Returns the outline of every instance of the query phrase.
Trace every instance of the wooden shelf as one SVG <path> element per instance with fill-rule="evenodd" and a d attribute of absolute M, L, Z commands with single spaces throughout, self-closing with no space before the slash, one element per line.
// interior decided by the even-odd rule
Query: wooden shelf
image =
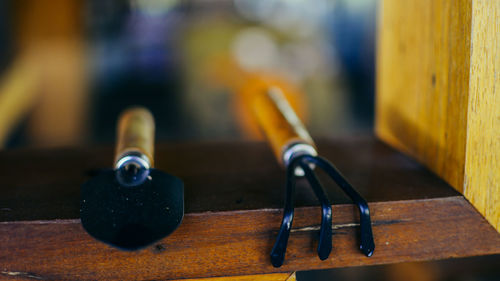
<path fill-rule="evenodd" d="M 111 166 L 112 148 L 40 150 L 16 150 L 0 152 L 0 167 L 2 174 L 0 205 L 0 275 L 52 279 L 172 279 L 257 274 L 449 258 L 500 253 L 500 236 L 466 200 L 443 181 L 415 162 L 370 136 L 322 140 L 318 144 L 320 153 L 334 163 L 370 203 L 376 248 L 373 256 L 367 259 L 357 248 L 357 211 L 335 185 L 322 177 L 332 202 L 334 227 L 333 250 L 328 260 L 320 262 L 315 253 L 320 217 L 320 212 L 312 192 L 303 182 L 297 186 L 296 214 L 284 266 L 273 268 L 268 258 L 281 221 L 284 189 L 284 173 L 276 163 L 270 150 L 265 143 L 229 142 L 168 144 L 157 146 L 156 167 L 180 177 L 185 181 L 186 215 L 178 230 L 152 247 L 136 252 L 119 251 L 94 240 L 84 231 L 79 222 L 79 187 L 88 177 L 89 170 Z"/>

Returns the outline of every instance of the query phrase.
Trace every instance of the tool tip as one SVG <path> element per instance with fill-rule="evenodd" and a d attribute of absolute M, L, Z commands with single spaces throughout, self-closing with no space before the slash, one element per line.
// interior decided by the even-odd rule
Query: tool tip
<path fill-rule="evenodd" d="M 282 266 L 282 265 L 284 261 L 284 255 L 280 253 L 272 253 L 271 256 L 271 262 L 273 266 L 277 268 Z"/>
<path fill-rule="evenodd" d="M 360 246 L 360 250 L 368 257 L 371 257 L 373 255 L 375 246 L 373 244 L 368 246 L 363 247 L 363 245 Z"/>

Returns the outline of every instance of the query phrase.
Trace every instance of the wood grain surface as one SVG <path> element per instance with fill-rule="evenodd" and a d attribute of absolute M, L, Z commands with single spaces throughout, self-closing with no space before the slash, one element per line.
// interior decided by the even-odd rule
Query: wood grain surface
<path fill-rule="evenodd" d="M 500 231 L 500 133 L 500 101 L 498 72 L 500 67 L 499 51 L 500 47 L 500 1 L 477 0 L 439 1 L 425 0 L 385 0 L 381 6 L 378 38 L 377 71 L 376 134 L 384 141 L 414 157 L 444 179 L 460 192 Z"/>
<path fill-rule="evenodd" d="M 0 223 L 0 263 L 3 277 L 18 273 L 32 276 L 36 279 L 57 280 L 75 279 L 80 280 L 130 279 L 139 280 L 192 278 L 258 274 L 352 266 L 426 260 L 500 253 L 500 236 L 463 197 L 371 203 L 373 230 L 376 246 L 374 255 L 368 258 L 358 250 L 356 210 L 352 205 L 335 205 L 333 209 L 333 250 L 329 259 L 320 262 L 315 252 L 320 218 L 318 209 L 311 207 L 297 208 L 285 262 L 281 268 L 274 268 L 270 263 L 269 254 L 276 236 L 282 213 L 280 209 L 193 213 L 187 214 L 178 230 L 152 247 L 136 252 L 126 252 L 115 249 L 94 240 L 83 229 L 78 219 L 64 220 L 7 222 Z"/>
<path fill-rule="evenodd" d="M 485 1 L 473 1 L 473 29 L 471 47 L 471 70 L 469 98 L 467 146 L 466 151 L 464 194 L 487 220 L 500 231 L 500 89 L 500 5 L 500 1 Z"/>
<path fill-rule="evenodd" d="M 377 58 L 376 132 L 380 138 L 417 159 L 443 178 L 461 193 L 463 188 L 468 101 L 471 18 L 471 0 L 446 1 L 422 0 L 383 0 L 381 7 L 379 21 Z"/>
<path fill-rule="evenodd" d="M 82 229 L 78 216 L 78 201 L 79 185 L 85 180 L 92 169 L 110 166 L 113 160 L 112 146 L 99 149 L 69 149 L 41 151 L 23 150 L 0 152 L 0 169 L 5 172 L 0 187 L 0 277 L 5 278 L 58 280 L 69 279 L 86 280 L 135 279 L 139 280 L 201 278 L 295 272 L 293 271 L 437 259 L 500 253 L 500 236 L 467 201 L 443 181 L 400 153 L 369 136 L 361 136 L 318 141 L 319 152 L 333 161 L 369 201 L 376 247 L 374 256 L 367 258 L 358 249 L 358 214 L 355 207 L 342 197 L 333 184 L 325 184 L 333 203 L 333 250 L 329 259 L 320 262 L 315 251 L 320 222 L 320 211 L 314 197 L 304 184 L 298 187 L 296 215 L 284 266 L 276 269 L 270 264 L 269 255 L 280 225 L 284 178 L 283 172 L 274 159 L 272 152 L 265 143 L 211 143 L 163 144 L 158 146 L 157 156 L 159 168 L 181 177 L 185 181 L 186 197 L 186 214 L 183 222 L 177 231 L 153 246 L 137 252 L 120 251 L 94 240 Z"/>

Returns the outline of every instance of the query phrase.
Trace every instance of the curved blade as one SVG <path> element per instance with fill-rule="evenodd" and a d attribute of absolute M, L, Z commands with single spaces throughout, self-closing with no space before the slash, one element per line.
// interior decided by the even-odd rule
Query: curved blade
<path fill-rule="evenodd" d="M 178 178 L 155 169 L 151 169 L 148 178 L 140 185 L 132 187 L 121 185 L 118 181 L 115 171 L 109 170 L 101 173 L 82 185 L 81 191 L 80 212 L 82 225 L 88 233 L 97 239 L 118 248 L 126 250 L 136 250 L 147 246 L 163 238 L 173 232 L 182 221 L 184 213 L 184 193 L 183 182 Z"/>

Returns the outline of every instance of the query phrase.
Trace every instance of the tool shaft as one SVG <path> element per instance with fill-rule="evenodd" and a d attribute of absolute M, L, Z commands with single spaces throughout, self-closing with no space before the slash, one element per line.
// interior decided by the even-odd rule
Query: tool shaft
<path fill-rule="evenodd" d="M 311 154 L 315 155 L 315 145 L 311 137 L 298 117 L 286 99 L 280 88 L 271 86 L 266 89 L 261 93 L 256 93 L 252 105 L 253 110 L 260 125 L 267 137 L 274 153 L 280 164 L 287 166 L 290 156 L 288 152 L 294 145 L 301 144 L 310 150 Z"/>
<path fill-rule="evenodd" d="M 146 160 L 149 164 L 149 168 L 153 167 L 154 143 L 155 126 L 154 119 L 150 111 L 141 107 L 135 107 L 129 109 L 122 113 L 119 119 L 117 135 L 117 143 L 115 155 L 115 169 L 122 159 L 132 154 L 134 155 L 138 155 Z"/>

